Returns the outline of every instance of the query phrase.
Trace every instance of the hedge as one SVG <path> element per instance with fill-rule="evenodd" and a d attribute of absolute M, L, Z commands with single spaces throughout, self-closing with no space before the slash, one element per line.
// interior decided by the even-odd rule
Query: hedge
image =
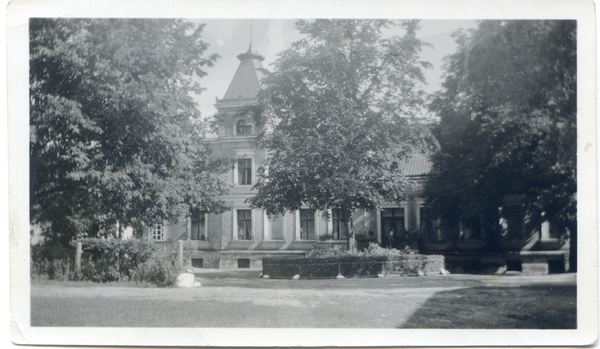
<path fill-rule="evenodd" d="M 385 270 L 387 274 L 406 276 L 418 275 L 419 270 L 426 274 L 439 274 L 444 267 L 445 267 L 444 256 L 438 255 L 408 255 L 404 256 L 389 256 L 385 263 Z"/>
<path fill-rule="evenodd" d="M 133 281 L 152 284 L 163 287 L 172 285 L 179 274 L 179 269 L 176 264 L 176 257 L 170 254 L 160 254 L 153 241 L 136 239 L 126 240 L 87 238 L 80 240 L 84 251 L 82 254 L 80 270 L 76 272 L 74 263 L 75 255 L 75 249 L 55 248 L 36 246 L 31 248 L 31 259 L 30 268 L 32 280 L 38 279 L 42 280 L 47 279 L 65 281 L 70 280 L 100 282 L 120 282 Z"/>
<path fill-rule="evenodd" d="M 342 257 L 296 258 L 274 257 L 263 257 L 263 274 L 268 275 L 273 278 L 291 278 L 295 275 L 300 275 L 301 278 L 335 278 L 339 273 L 347 277 L 375 277 L 382 272 L 382 264 L 386 258 L 381 256 L 340 256 Z"/>
<path fill-rule="evenodd" d="M 414 255 L 399 255 L 397 256 L 350 256 L 294 258 L 276 257 L 263 257 L 263 273 L 271 278 L 291 278 L 296 275 L 300 275 L 300 278 L 334 278 L 340 274 L 346 277 L 376 277 L 380 274 L 409 275 L 418 275 L 419 269 L 426 274 L 439 274 L 444 267 L 444 256 Z"/>

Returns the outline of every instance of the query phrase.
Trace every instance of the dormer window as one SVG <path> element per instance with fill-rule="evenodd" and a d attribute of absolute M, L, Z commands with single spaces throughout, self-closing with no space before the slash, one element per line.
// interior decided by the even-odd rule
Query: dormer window
<path fill-rule="evenodd" d="M 239 121 L 238 121 L 237 125 L 236 130 L 237 135 L 247 135 L 251 134 L 252 126 L 251 124 L 247 124 L 245 120 L 243 119 Z"/>

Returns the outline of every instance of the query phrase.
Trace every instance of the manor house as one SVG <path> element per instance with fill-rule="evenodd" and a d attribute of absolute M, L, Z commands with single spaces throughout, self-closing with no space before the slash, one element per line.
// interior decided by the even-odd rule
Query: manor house
<path fill-rule="evenodd" d="M 257 148 L 257 135 L 262 131 L 253 122 L 252 118 L 244 116 L 240 112 L 243 108 L 257 104 L 257 95 L 260 88 L 262 54 L 249 50 L 237 56 L 240 63 L 223 98 L 217 99 L 215 105 L 218 111 L 218 135 L 210 144 L 214 157 L 235 157 L 236 165 L 228 172 L 228 179 L 234 186 L 228 195 L 221 198 L 229 209 L 222 214 L 199 213 L 175 224 L 165 222 L 146 229 L 145 235 L 154 240 L 166 251 L 174 251 L 178 241 L 183 241 L 187 261 L 193 268 L 242 268 L 261 269 L 263 256 L 303 256 L 312 249 L 333 246 L 347 247 L 349 233 L 341 221 L 341 214 L 335 210 L 329 212 L 331 219 L 326 222 L 320 213 L 307 208 L 270 220 L 262 209 L 251 209 L 244 201 L 256 193 L 251 189 L 256 181 L 256 171 L 267 156 L 267 151 Z M 525 224 L 523 215 L 520 211 L 519 198 L 507 198 L 503 223 L 508 233 L 500 248 L 502 253 L 488 253 L 484 248 L 483 234 L 477 230 L 476 224 L 461 225 L 458 239 L 452 238 L 454 233 L 441 230 L 437 221 L 430 216 L 419 189 L 407 193 L 407 200 L 399 204 L 383 205 L 376 210 L 355 212 L 352 218 L 354 231 L 359 249 L 375 242 L 383 247 L 400 247 L 405 246 L 418 247 L 422 253 L 444 254 L 448 262 L 456 263 L 458 271 L 481 268 L 487 261 L 493 265 L 504 265 L 517 270 L 532 267 L 536 273 L 547 273 L 552 268 L 565 272 L 569 245 L 558 241 L 558 233 L 553 231 L 547 222 L 536 230 Z M 415 155 L 403 165 L 402 172 L 418 183 L 423 184 L 431 168 L 431 161 L 424 155 Z M 549 256 L 539 257 L 539 250 L 550 250 Z"/>

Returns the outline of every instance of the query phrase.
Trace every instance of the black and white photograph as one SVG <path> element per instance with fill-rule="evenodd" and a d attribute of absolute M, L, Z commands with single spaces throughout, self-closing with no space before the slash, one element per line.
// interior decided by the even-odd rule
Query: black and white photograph
<path fill-rule="evenodd" d="M 9 28 L 9 102 L 19 100 L 19 107 L 9 106 L 9 158 L 11 278 L 11 307 L 14 314 L 13 343 L 47 345 L 321 346 L 442 345 L 590 345 L 598 338 L 594 25 L 593 6 L 584 1 L 559 1 L 529 16 L 510 16 L 506 5 L 518 3 L 531 10 L 529 2 L 497 1 L 503 12 L 495 14 L 476 9 L 463 15 L 433 16 L 422 6 L 406 12 L 385 1 L 373 12 L 354 9 L 334 15 L 327 5 L 296 13 L 293 4 L 276 3 L 288 12 L 223 12 L 229 3 L 199 2 L 152 15 L 90 4 L 65 15 L 63 9 L 41 12 L 13 5 L 21 24 Z M 270 7 L 267 1 L 253 3 L 261 9 Z M 20 68 L 10 73 L 18 55 Z M 203 15 L 203 4 L 215 6 Z"/>

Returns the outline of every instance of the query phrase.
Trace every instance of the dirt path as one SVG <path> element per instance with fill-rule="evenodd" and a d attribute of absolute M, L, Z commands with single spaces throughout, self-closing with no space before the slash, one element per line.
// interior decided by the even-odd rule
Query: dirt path
<path fill-rule="evenodd" d="M 216 298 L 230 300 L 243 299 L 243 300 L 268 298 L 273 299 L 280 299 L 288 297 L 299 298 L 314 298 L 325 297 L 319 290 L 335 289 L 338 296 L 348 296 L 393 297 L 397 296 L 416 297 L 422 295 L 468 287 L 506 287 L 529 286 L 549 284 L 556 285 L 576 285 L 576 274 L 565 274 L 534 276 L 459 275 L 427 277 L 388 277 L 383 279 L 307 280 L 264 280 L 248 274 L 238 273 L 237 276 L 213 277 L 209 278 L 197 275 L 196 280 L 202 283 L 202 287 L 194 288 L 148 288 L 103 286 L 89 287 L 65 287 L 58 285 L 32 285 L 30 294 L 34 297 L 81 297 L 86 298 L 109 297 L 145 299 L 187 300 Z"/>

